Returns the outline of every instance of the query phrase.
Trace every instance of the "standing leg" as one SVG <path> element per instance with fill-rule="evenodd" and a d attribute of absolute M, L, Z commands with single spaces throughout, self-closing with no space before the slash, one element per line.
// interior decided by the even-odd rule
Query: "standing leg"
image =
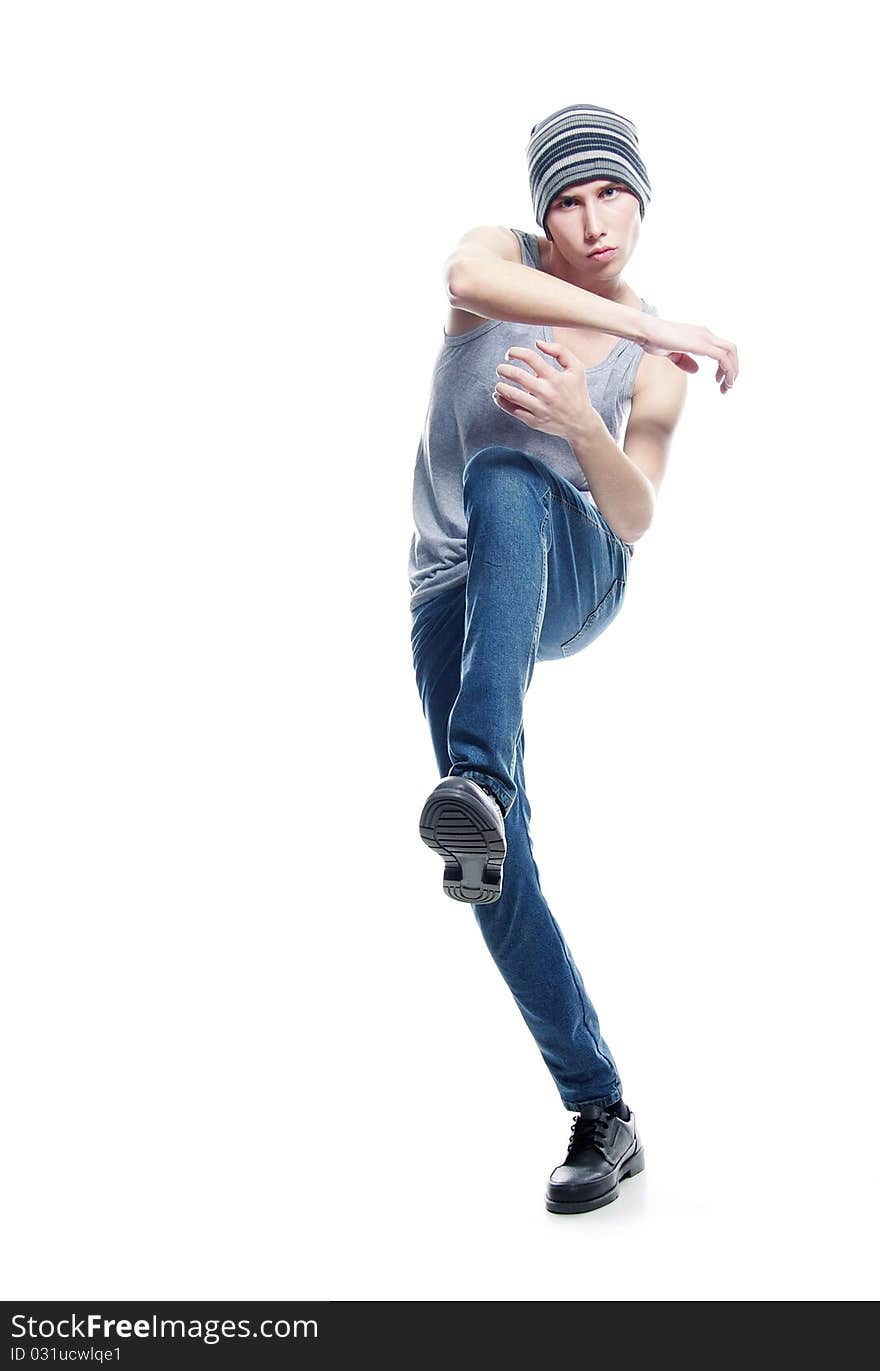
<path fill-rule="evenodd" d="M 459 706 L 460 727 L 453 735 L 456 747 L 475 746 L 474 756 L 489 765 L 472 771 L 513 797 L 505 815 L 507 846 L 504 887 L 497 902 L 472 906 L 480 931 L 550 1071 L 566 1109 L 575 1112 L 591 1104 L 611 1105 L 622 1097 L 619 1075 L 571 952 L 541 890 L 529 828 L 531 812 L 525 789 L 522 696 L 532 672 L 537 609 L 546 606 L 539 656 L 566 657 L 598 634 L 600 619 L 590 618 L 600 600 L 589 603 L 593 586 L 606 595 L 602 546 L 592 567 L 581 565 L 573 602 L 560 612 L 555 591 L 548 598 L 542 588 L 544 557 L 525 559 L 517 578 L 520 590 L 514 601 L 533 616 L 524 632 L 519 620 L 490 591 L 484 569 L 506 584 L 511 563 L 502 551 L 503 539 L 477 539 L 487 522 L 478 518 L 468 544 L 471 563 L 478 547 L 483 558 L 474 581 L 439 593 L 413 610 L 412 645 L 416 678 L 441 777 L 451 774 L 454 707 Z M 476 489 L 494 492 L 488 500 L 502 510 L 520 555 L 525 553 L 529 527 L 540 534 L 548 508 L 539 490 L 536 504 L 533 478 L 517 479 L 527 470 L 517 455 L 499 468 L 515 479 L 474 481 L 489 453 L 511 453 L 511 449 L 486 449 L 466 467 L 471 514 L 477 507 Z M 496 729 L 491 705 L 481 709 L 492 739 L 487 747 L 482 737 L 464 660 L 469 629 L 471 666 L 485 687 L 491 684 L 491 645 L 507 658 L 497 676 L 507 717 Z M 584 510 L 574 488 L 563 482 L 557 494 L 571 502 L 571 518 L 591 523 L 588 531 L 576 527 L 571 546 L 588 556 L 591 545 L 580 544 L 581 533 L 603 545 L 613 538 Z M 492 614 L 502 613 L 513 634 L 513 645 L 505 645 Z M 516 509 L 525 509 L 534 522 L 517 522 Z M 490 614 L 487 624 L 479 616 L 484 605 Z M 529 468 L 542 484 L 545 476 Z"/>

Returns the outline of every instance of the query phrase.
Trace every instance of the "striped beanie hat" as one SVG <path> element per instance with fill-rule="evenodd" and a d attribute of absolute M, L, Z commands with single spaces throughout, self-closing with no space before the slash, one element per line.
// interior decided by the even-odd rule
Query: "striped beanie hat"
<path fill-rule="evenodd" d="M 638 198 L 642 220 L 651 197 L 651 188 L 646 169 L 639 153 L 636 127 L 630 120 L 604 107 L 590 104 L 571 104 L 549 115 L 533 126 L 527 149 L 529 183 L 536 219 L 543 231 L 547 233 L 544 221 L 551 203 L 568 186 L 594 179 L 613 179 L 627 186 Z"/>

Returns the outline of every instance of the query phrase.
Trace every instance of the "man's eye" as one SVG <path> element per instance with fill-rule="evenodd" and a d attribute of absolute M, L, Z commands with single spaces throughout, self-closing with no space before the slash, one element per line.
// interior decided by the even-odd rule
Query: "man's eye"
<path fill-rule="evenodd" d="M 568 202 L 573 202 L 577 200 L 577 197 L 569 196 L 562 196 L 558 204 L 563 207 Z M 619 193 L 619 188 L 615 186 L 607 186 L 599 193 L 603 195 L 609 190 L 614 191 Z"/>

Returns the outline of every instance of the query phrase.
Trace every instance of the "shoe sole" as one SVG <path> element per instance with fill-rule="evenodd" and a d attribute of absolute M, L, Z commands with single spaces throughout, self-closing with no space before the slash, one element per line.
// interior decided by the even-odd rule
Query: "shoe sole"
<path fill-rule="evenodd" d="M 467 778 L 452 778 L 433 790 L 425 803 L 419 822 L 420 835 L 424 843 L 444 859 L 443 890 L 451 899 L 474 904 L 493 903 L 501 897 L 503 865 L 507 850 L 505 836 L 497 830 L 497 822 L 487 804 L 483 805 L 467 783 Z"/>
<path fill-rule="evenodd" d="M 619 1183 L 625 1179 L 643 1171 L 645 1166 L 644 1149 L 640 1148 L 625 1165 L 619 1175 L 618 1180 L 610 1190 L 589 1200 L 575 1201 L 555 1200 L 545 1196 L 546 1209 L 555 1213 L 579 1213 L 588 1212 L 608 1204 L 617 1199 L 619 1191 Z"/>

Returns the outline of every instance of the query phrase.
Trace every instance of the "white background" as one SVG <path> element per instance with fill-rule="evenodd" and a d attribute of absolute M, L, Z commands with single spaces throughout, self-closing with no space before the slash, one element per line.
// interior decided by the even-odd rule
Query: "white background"
<path fill-rule="evenodd" d="M 5 7 L 1 33 L 3 474 L 0 513 L 5 1098 L 4 1298 L 873 1299 L 877 1208 L 876 567 L 874 56 L 860 7 L 527 4 L 344 8 L 150 2 Z M 654 192 L 626 280 L 668 318 L 703 324 L 738 343 L 741 377 L 725 397 L 700 358 L 651 528 L 635 549 L 625 611 L 585 654 L 536 668 L 524 716 L 533 841 L 544 890 L 582 970 L 644 1137 L 647 1166 L 606 1209 L 571 1218 L 543 1209 L 545 1178 L 563 1157 L 571 1121 L 472 916 L 441 893 L 441 863 L 418 841 L 418 813 L 438 774 L 412 671 L 407 577 L 412 469 L 446 308 L 441 263 L 465 227 L 490 222 L 534 230 L 524 152 L 532 124 L 564 103 L 604 103 L 634 119 Z"/>

